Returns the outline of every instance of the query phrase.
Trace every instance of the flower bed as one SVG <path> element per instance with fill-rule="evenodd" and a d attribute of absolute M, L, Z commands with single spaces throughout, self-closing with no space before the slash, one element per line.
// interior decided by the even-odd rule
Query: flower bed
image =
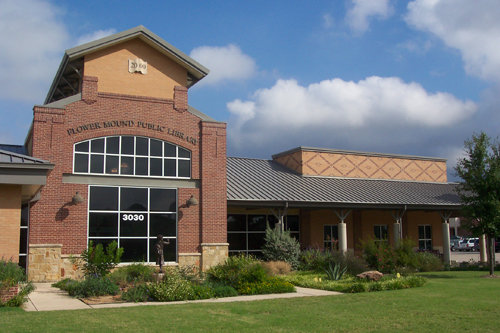
<path fill-rule="evenodd" d="M 322 274 L 311 271 L 307 272 L 298 272 L 282 277 L 282 278 L 296 286 L 348 293 L 368 292 L 377 291 L 404 289 L 408 288 L 419 287 L 425 284 L 426 280 L 425 278 L 417 276 L 398 277 L 390 276 L 385 276 L 379 281 L 370 281 L 350 276 L 348 276 L 338 281 L 328 280 L 326 274 Z"/>

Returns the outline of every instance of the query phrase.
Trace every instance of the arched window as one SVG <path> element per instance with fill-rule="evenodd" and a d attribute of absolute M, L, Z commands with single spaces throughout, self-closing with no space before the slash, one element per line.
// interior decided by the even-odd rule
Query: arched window
<path fill-rule="evenodd" d="M 74 144 L 73 173 L 90 174 L 136 176 L 167 177 L 178 178 L 191 178 L 191 151 L 164 141 L 145 137 L 132 136 L 112 136 L 108 137 L 96 138 Z"/>

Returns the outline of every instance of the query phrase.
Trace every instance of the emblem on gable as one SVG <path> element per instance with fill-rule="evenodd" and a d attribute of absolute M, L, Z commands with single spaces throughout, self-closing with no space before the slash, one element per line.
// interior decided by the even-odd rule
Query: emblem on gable
<path fill-rule="evenodd" d="M 135 60 L 133 59 L 129 59 L 128 62 L 129 70 L 128 68 L 129 73 L 139 72 L 143 74 L 147 74 L 147 62 L 142 60 L 143 59 L 136 58 Z"/>

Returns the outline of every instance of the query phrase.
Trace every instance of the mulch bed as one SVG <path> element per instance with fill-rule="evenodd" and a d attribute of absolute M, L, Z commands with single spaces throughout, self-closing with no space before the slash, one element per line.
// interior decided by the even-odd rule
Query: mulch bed
<path fill-rule="evenodd" d="M 88 305 L 111 304 L 114 303 L 124 303 L 127 301 L 122 300 L 119 294 L 114 296 L 110 295 L 107 296 L 99 296 L 84 298 L 80 298 L 81 301 Z"/>

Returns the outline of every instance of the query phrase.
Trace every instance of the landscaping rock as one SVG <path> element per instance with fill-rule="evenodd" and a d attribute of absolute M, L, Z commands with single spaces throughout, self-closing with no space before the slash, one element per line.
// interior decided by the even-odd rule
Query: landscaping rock
<path fill-rule="evenodd" d="M 384 274 L 378 271 L 367 271 L 356 275 L 358 278 L 365 279 L 372 281 L 379 281 L 384 275 Z"/>

